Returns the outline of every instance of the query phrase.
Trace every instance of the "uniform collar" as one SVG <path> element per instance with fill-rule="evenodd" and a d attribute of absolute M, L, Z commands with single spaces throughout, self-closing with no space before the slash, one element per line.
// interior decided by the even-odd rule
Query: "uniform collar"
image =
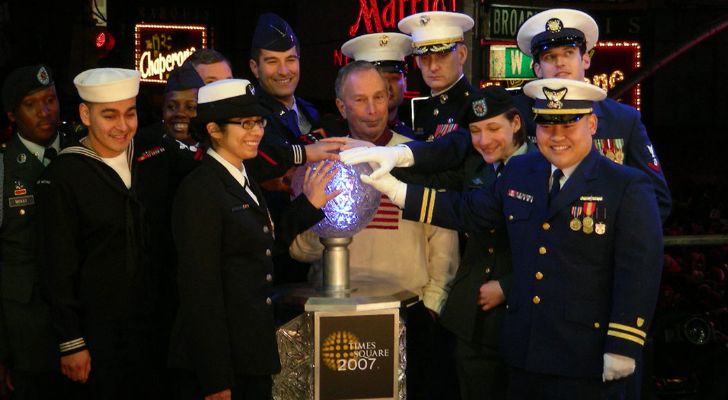
<path fill-rule="evenodd" d="M 235 166 L 226 160 L 220 155 L 211 148 L 207 148 L 207 154 L 209 155 L 224 167 L 235 180 L 244 188 L 246 187 L 246 182 L 248 182 L 248 177 L 244 165 L 241 164 L 242 169 L 239 169 Z"/>
<path fill-rule="evenodd" d="M 436 92 L 431 91 L 431 97 L 439 96 L 440 95 L 447 92 L 448 91 L 458 84 L 463 78 L 465 74 L 461 74 L 459 78 L 451 85 L 442 91 Z"/>
<path fill-rule="evenodd" d="M 44 154 L 46 147 L 33 142 L 23 137 L 23 135 L 18 131 L 18 137 L 21 142 L 28 150 L 32 154 L 42 163 L 43 162 Z M 57 132 L 55 138 L 52 143 L 49 147 L 54 148 L 58 153 L 60 150 L 60 136 Z"/>

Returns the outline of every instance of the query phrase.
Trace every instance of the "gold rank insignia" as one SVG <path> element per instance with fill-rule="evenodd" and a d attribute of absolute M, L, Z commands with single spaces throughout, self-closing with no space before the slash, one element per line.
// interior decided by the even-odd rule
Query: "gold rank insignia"
<path fill-rule="evenodd" d="M 543 86 L 543 92 L 547 99 L 549 100 L 546 106 L 551 109 L 559 109 L 563 108 L 563 102 L 561 101 L 566 95 L 568 91 L 568 88 L 555 89 L 551 89 Z"/>
<path fill-rule="evenodd" d="M 637 328 L 638 327 L 642 327 L 644 324 L 645 320 L 642 318 L 638 317 L 636 321 Z"/>
<path fill-rule="evenodd" d="M 442 94 L 440 97 L 440 101 L 443 105 L 444 104 L 446 103 L 448 99 L 448 95 L 446 94 Z"/>
<path fill-rule="evenodd" d="M 563 24 L 561 20 L 557 18 L 551 18 L 546 22 L 545 26 L 545 30 L 551 33 L 556 33 L 560 32 L 563 28 Z"/>

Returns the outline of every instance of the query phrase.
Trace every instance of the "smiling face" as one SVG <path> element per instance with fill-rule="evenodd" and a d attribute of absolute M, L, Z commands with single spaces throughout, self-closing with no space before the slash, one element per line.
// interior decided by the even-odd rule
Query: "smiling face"
<path fill-rule="evenodd" d="M 467 58 L 467 47 L 462 44 L 458 44 L 453 50 L 445 52 L 435 53 L 428 53 L 416 56 L 416 62 L 421 71 L 424 80 L 428 87 L 434 92 L 441 92 L 454 84 L 463 73 L 463 66 Z"/>
<path fill-rule="evenodd" d="M 295 46 L 286 51 L 276 51 L 261 49 L 258 60 L 250 60 L 249 64 L 252 72 L 258 80 L 260 85 L 266 92 L 279 101 L 289 107 L 293 105 L 293 96 L 299 82 L 300 70 L 299 55 Z"/>
<path fill-rule="evenodd" d="M 508 121 L 504 113 L 491 118 L 471 123 L 469 125 L 473 147 L 481 154 L 486 163 L 491 164 L 495 162 L 504 161 L 509 157 L 518 149 L 518 145 L 514 139 L 514 134 L 520 129 L 521 123 L 519 115 L 515 115 L 512 121 Z"/>
<path fill-rule="evenodd" d="M 536 131 L 537 143 L 540 151 L 549 162 L 561 170 L 575 165 L 587 156 L 593 146 L 592 141 L 592 135 L 596 132 L 597 124 L 597 117 L 593 114 L 589 114 L 575 122 L 563 124 L 537 124 Z"/>
<path fill-rule="evenodd" d="M 585 76 L 585 70 L 589 68 L 590 64 L 590 58 L 588 54 L 581 54 L 579 47 L 565 46 L 548 49 L 539 54 L 539 62 L 534 64 L 534 72 L 538 78 L 559 78 L 577 80 L 583 80 Z"/>
<path fill-rule="evenodd" d="M 242 122 L 247 121 L 255 121 L 260 122 L 263 118 L 255 115 L 254 117 L 238 118 L 233 118 L 221 125 L 212 122 L 207 124 L 208 132 L 210 136 L 212 148 L 221 156 L 226 160 L 237 167 L 241 167 L 243 160 L 251 159 L 257 156 L 259 144 L 263 136 L 264 131 L 261 123 L 257 124 L 251 129 L 246 129 L 241 126 Z"/>
<path fill-rule="evenodd" d="M 188 144 L 193 144 L 197 142 L 189 135 L 189 126 L 191 119 L 197 115 L 197 95 L 198 89 L 185 89 L 187 90 L 171 91 L 165 93 L 162 117 L 163 118 L 166 134 L 181 142 Z"/>
<path fill-rule="evenodd" d="M 342 86 L 341 98 L 336 98 L 336 104 L 343 118 L 347 120 L 350 132 L 354 138 L 373 142 L 383 134 L 386 128 L 388 120 L 388 105 L 389 95 L 386 82 L 377 70 L 372 69 L 351 72 L 346 78 Z"/>
<path fill-rule="evenodd" d="M 109 158 L 118 156 L 126 150 L 137 130 L 137 120 L 136 97 L 129 99 L 106 103 L 80 103 L 79 108 L 80 117 L 83 124 L 88 127 L 88 144 L 100 157 Z"/>
<path fill-rule="evenodd" d="M 58 123 L 60 109 L 54 84 L 47 88 L 33 92 L 23 97 L 19 104 L 14 111 L 7 113 L 9 120 L 15 123 L 18 132 L 26 139 L 32 142 L 45 146 L 49 145 L 55 137 Z"/>

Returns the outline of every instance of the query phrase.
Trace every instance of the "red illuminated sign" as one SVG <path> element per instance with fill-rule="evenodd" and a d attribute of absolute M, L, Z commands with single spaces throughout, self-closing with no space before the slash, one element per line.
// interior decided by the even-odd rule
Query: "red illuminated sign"
<path fill-rule="evenodd" d="M 194 25 L 144 24 L 136 24 L 135 29 L 135 65 L 141 76 L 142 82 L 165 83 L 171 71 L 182 64 L 196 49 L 208 47 L 207 26 Z"/>

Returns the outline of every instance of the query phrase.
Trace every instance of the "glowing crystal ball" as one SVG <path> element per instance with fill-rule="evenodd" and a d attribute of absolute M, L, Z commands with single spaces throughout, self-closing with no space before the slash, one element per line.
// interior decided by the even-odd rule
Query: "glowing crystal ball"
<path fill-rule="evenodd" d="M 365 163 L 354 165 L 349 165 L 336 161 L 325 161 L 329 163 L 334 163 L 338 172 L 326 187 L 326 194 L 338 190 L 342 192 L 322 208 L 325 214 L 324 218 L 311 228 L 316 234 L 323 238 L 340 237 L 350 237 L 368 225 L 373 218 L 380 203 L 381 194 L 371 186 L 364 183 L 359 178 L 360 174 L 370 174 L 373 170 Z M 298 167 L 292 178 L 292 187 L 296 195 L 301 194 L 306 167 L 315 167 L 319 162 L 309 162 L 303 167 Z"/>

